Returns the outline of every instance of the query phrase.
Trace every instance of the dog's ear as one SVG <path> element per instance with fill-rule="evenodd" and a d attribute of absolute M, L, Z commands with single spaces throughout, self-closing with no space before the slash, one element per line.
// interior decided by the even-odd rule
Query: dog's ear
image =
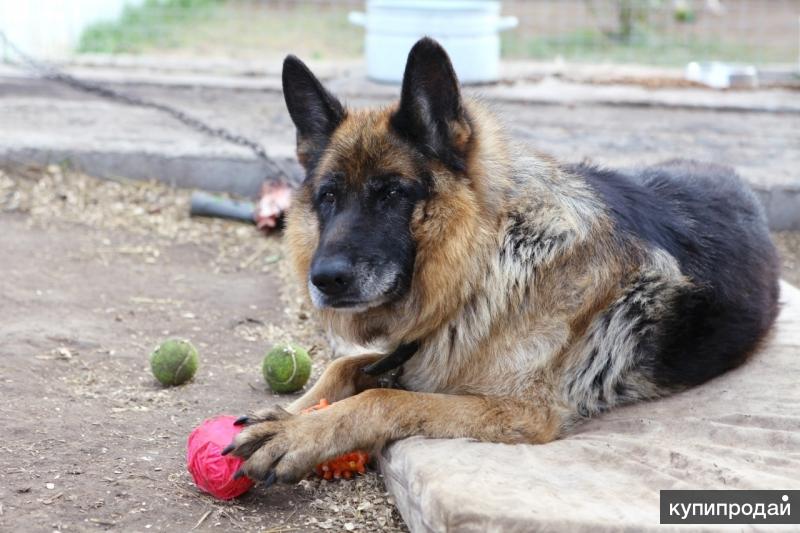
<path fill-rule="evenodd" d="M 463 171 L 465 167 L 465 150 L 471 136 L 471 129 L 464 111 L 457 77 L 446 51 L 434 39 L 424 38 L 416 43 L 409 53 L 405 70 L 399 107 L 391 119 L 392 128 L 419 147 L 426 156 L 438 159 L 453 170 Z"/>
<path fill-rule="evenodd" d="M 324 88 L 320 82 L 303 62 L 293 55 L 289 55 L 284 59 L 282 75 L 283 94 L 290 115 L 297 129 L 297 152 L 299 161 L 309 173 L 313 170 L 334 131 L 344 119 L 346 112 L 340 101 Z"/>

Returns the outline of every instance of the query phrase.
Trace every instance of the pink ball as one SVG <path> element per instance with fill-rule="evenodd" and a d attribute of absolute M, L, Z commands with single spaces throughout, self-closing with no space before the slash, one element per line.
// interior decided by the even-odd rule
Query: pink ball
<path fill-rule="evenodd" d="M 212 495 L 221 500 L 228 500 L 236 497 L 248 491 L 254 484 L 252 480 L 245 476 L 233 481 L 233 475 L 244 462 L 241 458 L 229 455 L 222 457 L 221 452 L 244 427 L 232 424 L 237 418 L 232 416 L 219 416 L 205 421 L 191 432 L 187 444 L 187 467 L 199 489 Z"/>

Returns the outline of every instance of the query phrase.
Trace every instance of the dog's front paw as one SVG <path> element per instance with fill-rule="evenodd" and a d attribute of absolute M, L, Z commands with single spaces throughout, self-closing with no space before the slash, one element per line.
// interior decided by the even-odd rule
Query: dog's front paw
<path fill-rule="evenodd" d="M 268 408 L 253 412 L 253 413 L 239 417 L 234 423 L 234 425 L 243 425 L 247 426 L 261 422 L 285 420 L 293 415 L 288 411 L 280 406 L 273 406 Z"/>
<path fill-rule="evenodd" d="M 287 482 L 296 482 L 313 470 L 315 466 L 330 456 L 326 451 L 325 443 L 329 441 L 330 436 L 322 412 L 299 416 L 292 415 L 282 409 L 278 411 L 273 410 L 241 418 L 236 422 L 247 427 L 235 437 L 232 443 L 222 453 L 231 454 L 246 460 L 234 477 L 245 475 L 255 480 L 262 480 L 267 487 L 276 481 Z"/>

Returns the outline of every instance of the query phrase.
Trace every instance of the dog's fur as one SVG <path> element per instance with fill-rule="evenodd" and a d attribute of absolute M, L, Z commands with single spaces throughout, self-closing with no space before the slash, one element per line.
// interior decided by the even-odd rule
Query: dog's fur
<path fill-rule="evenodd" d="M 676 160 L 635 172 L 610 171 L 587 165 L 565 165 L 511 143 L 491 116 L 478 103 L 463 100 L 448 56 L 436 42 L 424 38 L 410 52 L 399 104 L 376 110 L 346 110 L 296 57 L 288 57 L 284 65 L 284 95 L 298 131 L 298 156 L 308 175 L 295 197 L 288 218 L 287 239 L 294 266 L 330 333 L 353 344 L 391 350 L 404 343 L 419 342 L 419 350 L 404 366 L 399 389 L 376 388 L 377 380 L 359 371 L 381 355 L 350 356 L 335 360 L 315 385 L 286 410 L 272 409 L 242 419 L 247 426 L 228 450 L 247 459 L 242 471 L 253 478 L 290 481 L 299 478 L 324 459 L 358 448 L 375 449 L 391 440 L 416 435 L 471 438 L 504 443 L 543 443 L 563 435 L 576 421 L 624 403 L 654 398 L 707 381 L 744 361 L 766 335 L 777 313 L 778 263 L 761 207 L 734 172 L 723 166 Z M 323 397 L 338 402 L 327 410 L 294 416 Z"/>

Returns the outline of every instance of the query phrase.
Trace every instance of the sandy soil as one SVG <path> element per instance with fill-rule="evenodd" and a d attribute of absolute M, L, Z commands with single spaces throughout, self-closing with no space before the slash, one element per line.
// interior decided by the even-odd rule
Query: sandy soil
<path fill-rule="evenodd" d="M 301 531 L 322 529 L 364 531 L 405 529 L 377 472 L 352 481 L 327 483 L 312 477 L 296 486 L 257 487 L 234 503 L 222 503 L 198 492 L 184 468 L 185 437 L 202 419 L 219 413 L 240 414 L 256 406 L 289 401 L 266 391 L 258 368 L 265 350 L 275 342 L 290 338 L 314 349 L 314 379 L 327 362 L 328 351 L 321 333 L 296 295 L 278 236 L 263 238 L 251 226 L 216 220 L 188 219 L 188 193 L 155 184 L 99 181 L 54 166 L 46 170 L 17 168 L 0 171 L 0 333 L 0 428 L 0 531 L 166 530 Z M 161 388 L 149 372 L 147 356 L 158 342 L 172 336 L 190 338 L 201 351 L 201 368 L 193 382 L 177 388 Z M 800 285 L 800 232 L 785 232 L 774 235 L 784 258 L 784 277 Z"/>
<path fill-rule="evenodd" d="M 16 170 L 0 173 L 0 320 L 2 335 L 0 346 L 0 428 L 0 531 L 168 530 L 299 531 L 323 529 L 364 531 L 405 529 L 376 472 L 354 481 L 330 483 L 311 478 L 296 486 L 257 487 L 234 503 L 221 503 L 197 491 L 185 469 L 185 439 L 192 428 L 206 417 L 221 413 L 240 415 L 255 407 L 289 401 L 267 391 L 260 374 L 261 357 L 274 342 L 290 338 L 315 349 L 315 377 L 325 365 L 327 350 L 307 311 L 294 299 L 293 284 L 286 282 L 283 250 L 277 237 L 264 238 L 248 225 L 214 220 L 192 220 L 187 217 L 188 193 L 153 184 L 101 182 L 52 167 L 49 172 Z M 149 373 L 148 354 L 159 341 L 172 336 L 190 338 L 201 352 L 201 367 L 194 381 L 182 387 L 162 388 Z"/>

